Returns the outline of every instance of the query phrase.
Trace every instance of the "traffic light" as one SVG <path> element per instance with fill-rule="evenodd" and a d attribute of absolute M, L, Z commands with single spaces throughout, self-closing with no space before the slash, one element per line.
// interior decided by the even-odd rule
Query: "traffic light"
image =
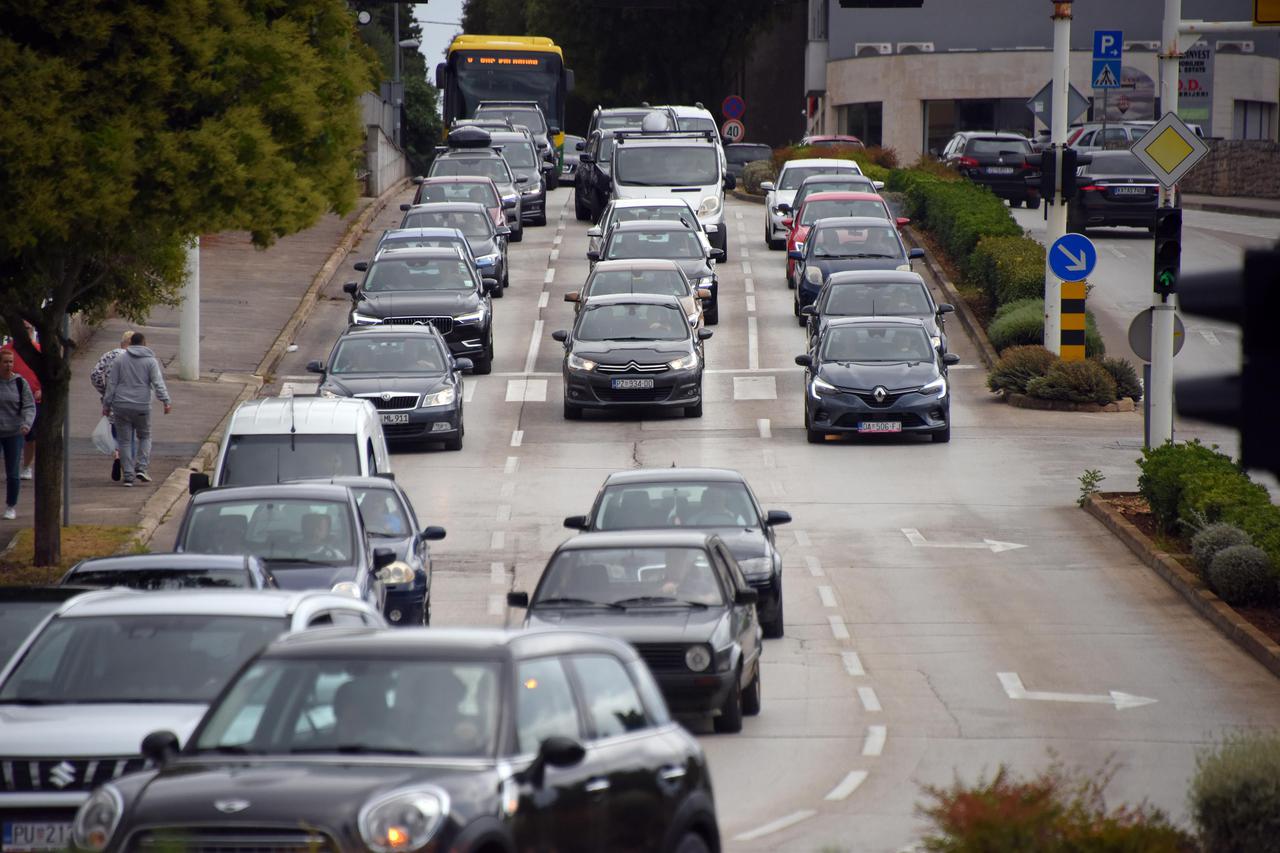
<path fill-rule="evenodd" d="M 1154 290 L 1165 299 L 1172 295 L 1176 289 L 1180 265 L 1182 220 L 1182 209 L 1173 207 L 1162 207 L 1157 209 L 1155 217 Z"/>
<path fill-rule="evenodd" d="M 1062 179 L 1061 194 L 1064 201 L 1068 201 L 1075 197 L 1077 184 L 1076 177 L 1078 167 L 1081 163 L 1082 156 L 1074 149 L 1064 146 L 1062 150 Z M 1083 159 L 1088 163 L 1092 159 L 1086 154 Z"/>
<path fill-rule="evenodd" d="M 1041 198 L 1051 204 L 1054 199 L 1055 169 L 1059 150 L 1061 151 L 1062 165 L 1062 178 L 1061 191 L 1063 202 L 1068 201 L 1075 197 L 1077 188 L 1077 169 L 1092 162 L 1092 156 L 1088 153 L 1083 154 L 1070 147 L 1063 145 L 1060 149 L 1051 145 L 1040 153 L 1040 170 L 1039 185 Z"/>
<path fill-rule="evenodd" d="M 1178 381 L 1175 385 L 1175 399 L 1180 415 L 1237 428 L 1240 432 L 1241 461 L 1246 467 L 1264 469 L 1280 476 L 1280 443 L 1275 440 L 1275 426 L 1280 415 L 1280 381 L 1275 366 L 1280 359 L 1280 336 L 1274 335 L 1274 319 L 1280 312 L 1280 248 L 1247 251 L 1243 271 L 1219 272 L 1186 276 L 1178 288 L 1180 305 L 1186 312 L 1240 325 L 1242 336 L 1242 372 L 1238 375 L 1222 375 Z"/>
<path fill-rule="evenodd" d="M 1055 174 L 1057 151 L 1055 147 L 1051 146 L 1044 149 L 1040 155 L 1040 172 L 1039 185 L 1040 195 L 1046 205 L 1053 203 L 1055 196 Z"/>

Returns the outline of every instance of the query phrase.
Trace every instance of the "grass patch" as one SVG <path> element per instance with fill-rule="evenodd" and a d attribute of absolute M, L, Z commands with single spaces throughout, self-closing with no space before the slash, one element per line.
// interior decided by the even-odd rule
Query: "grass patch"
<path fill-rule="evenodd" d="M 75 525 L 62 528 L 62 562 L 55 566 L 33 566 L 34 534 L 31 528 L 21 530 L 16 536 L 13 547 L 0 560 L 0 576 L 5 584 L 20 585 L 56 584 L 71 566 L 83 559 L 113 554 L 127 543 L 136 531 L 133 526 Z M 138 548 L 139 554 L 146 551 L 142 548 Z"/>

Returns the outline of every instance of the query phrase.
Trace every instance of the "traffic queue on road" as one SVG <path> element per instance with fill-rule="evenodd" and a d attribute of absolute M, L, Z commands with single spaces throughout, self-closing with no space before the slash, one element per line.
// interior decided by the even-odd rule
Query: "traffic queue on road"
<path fill-rule="evenodd" d="M 447 535 L 420 516 L 393 473 L 390 448 L 427 445 L 462 451 L 466 374 L 489 374 L 503 330 L 493 302 L 511 285 L 509 244 L 547 223 L 547 192 L 562 178 L 573 179 L 577 218 L 592 220 L 586 281 L 565 296 L 573 314 L 551 336 L 563 345 L 564 419 L 590 411 L 674 409 L 690 419 L 703 415 L 706 350 L 722 315 L 717 265 L 730 254 L 723 195 L 735 182 L 718 136 L 700 106 L 597 110 L 571 170 L 543 157 L 548 126 L 536 104 L 504 102 L 456 124 L 395 228 L 355 268 L 346 330 L 306 368 L 318 377 L 316 395 L 250 400 L 231 416 L 212 474 L 193 473 L 174 553 L 90 560 L 70 570 L 58 589 L 5 590 L 0 673 L 0 811 L 7 845 L 35 850 L 245 849 L 284 850 L 671 850 L 689 853 L 721 849 L 710 778 L 701 746 L 670 714 L 706 717 L 716 732 L 734 733 L 763 708 L 763 642 L 784 635 L 783 567 L 774 532 L 792 516 L 763 506 L 735 470 L 672 467 L 608 476 L 588 514 L 564 519 L 574 534 L 548 555 L 536 586 L 508 594 L 508 606 L 525 612 L 521 630 L 431 629 L 433 568 L 429 543 Z M 839 433 L 925 433 L 944 443 L 951 435 L 944 304 L 935 304 L 898 232 L 903 224 L 850 159 L 789 162 L 768 192 L 765 244 L 788 251 L 788 277 L 804 339 L 804 424 L 811 443 Z"/>

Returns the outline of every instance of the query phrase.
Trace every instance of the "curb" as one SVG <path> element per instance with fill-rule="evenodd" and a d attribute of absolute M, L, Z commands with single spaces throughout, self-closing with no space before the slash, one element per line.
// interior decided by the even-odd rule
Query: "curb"
<path fill-rule="evenodd" d="M 383 210 L 390 199 L 410 184 L 406 176 L 369 204 L 351 224 L 311 283 L 284 327 L 252 375 L 226 375 L 218 381 L 237 381 L 243 383 L 242 391 L 187 464 L 176 468 L 143 505 L 136 533 L 127 540 L 118 553 L 127 553 L 148 544 L 172 509 L 187 496 L 189 472 L 203 470 L 213 462 L 219 450 L 221 438 L 235 409 L 242 403 L 256 396 L 266 382 L 265 378 L 277 365 L 298 329 L 309 317 L 317 303 L 319 292 L 350 252 L 371 221 Z"/>
<path fill-rule="evenodd" d="M 752 194 L 736 189 L 730 191 L 731 195 L 737 199 L 763 205 L 765 202 L 765 196 Z"/>
<path fill-rule="evenodd" d="M 1196 575 L 1181 564 L 1175 557 L 1161 550 L 1135 526 L 1097 496 L 1091 494 L 1084 505 L 1085 511 L 1099 520 L 1119 538 L 1141 562 L 1155 571 L 1198 612 L 1211 623 L 1228 639 L 1245 651 L 1275 675 L 1280 678 L 1280 646 L 1243 618 L 1233 609 L 1205 587 Z M 1106 494 L 1135 494 L 1131 493 L 1101 493 Z"/>
<path fill-rule="evenodd" d="M 1269 218 L 1280 218 L 1280 210 L 1275 210 L 1264 208 L 1247 207 L 1229 204 L 1209 203 L 1196 203 L 1183 201 L 1182 207 L 1185 209 L 1228 214 L 1250 217 Z"/>
<path fill-rule="evenodd" d="M 1032 397 L 1028 395 L 1005 391 L 1002 396 L 1004 401 L 1014 407 L 1025 409 L 1048 411 L 1095 413 L 1131 413 L 1137 410 L 1135 404 L 1130 397 L 1104 405 L 1095 403 L 1079 403 L 1061 400 L 1049 400 Z"/>
<path fill-rule="evenodd" d="M 993 368 L 999 357 L 981 325 L 959 293 L 955 286 L 936 263 L 930 253 L 926 251 L 925 264 L 940 289 L 955 308 L 955 313 L 978 352 L 980 358 L 988 370 Z M 925 248 L 914 228 L 908 225 L 904 230 L 914 247 Z"/>

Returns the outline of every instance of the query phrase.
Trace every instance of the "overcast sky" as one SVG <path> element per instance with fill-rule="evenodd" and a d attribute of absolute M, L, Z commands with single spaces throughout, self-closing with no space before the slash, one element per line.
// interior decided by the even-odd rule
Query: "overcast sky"
<path fill-rule="evenodd" d="M 452 39 L 462 29 L 458 23 L 461 19 L 463 0 L 430 0 L 430 3 L 418 3 L 413 6 L 414 16 L 421 24 L 423 31 L 422 45 L 420 49 L 426 58 L 428 79 L 434 80 L 434 69 L 436 64 L 444 59 L 444 53 Z"/>

